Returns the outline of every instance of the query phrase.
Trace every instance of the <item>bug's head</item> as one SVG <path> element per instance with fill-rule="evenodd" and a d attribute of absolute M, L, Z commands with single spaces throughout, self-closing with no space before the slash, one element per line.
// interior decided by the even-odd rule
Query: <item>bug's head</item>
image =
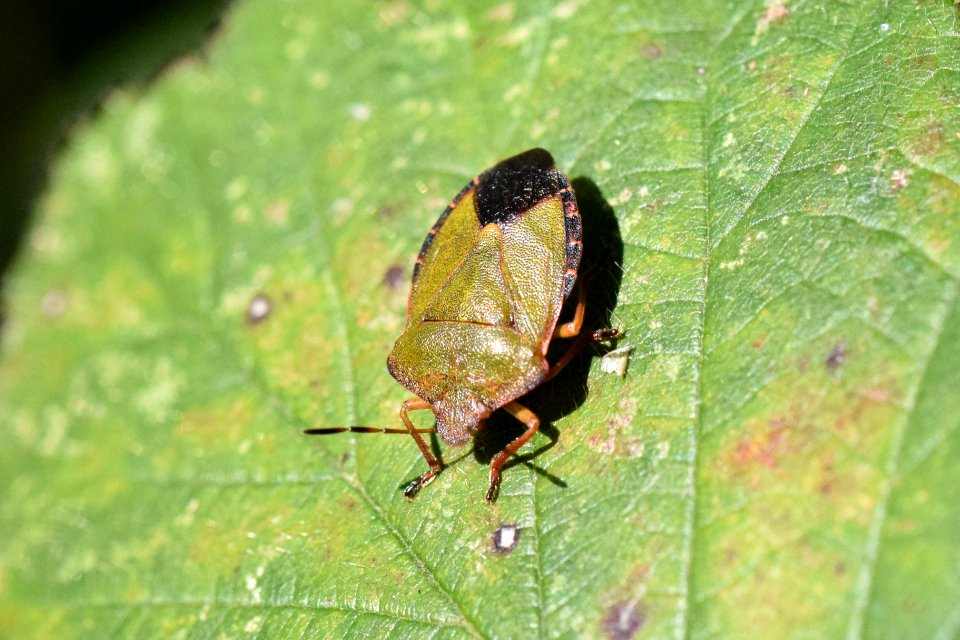
<path fill-rule="evenodd" d="M 476 431 L 478 423 L 488 417 L 492 410 L 471 395 L 450 394 L 433 403 L 433 408 L 436 418 L 436 431 L 446 444 L 461 446 L 467 443 L 472 438 Z"/>

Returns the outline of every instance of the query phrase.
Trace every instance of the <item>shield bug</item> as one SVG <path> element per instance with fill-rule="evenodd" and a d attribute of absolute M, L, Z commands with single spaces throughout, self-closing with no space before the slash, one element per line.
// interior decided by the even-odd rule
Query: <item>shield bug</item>
<path fill-rule="evenodd" d="M 562 305 L 574 290 L 582 253 L 581 220 L 573 188 L 547 151 L 535 148 L 500 162 L 468 183 L 446 208 L 428 234 L 417 257 L 407 309 L 406 324 L 386 362 L 392 376 L 416 396 L 403 402 L 399 413 L 405 429 L 354 427 L 308 429 L 307 434 L 350 432 L 410 433 L 430 468 L 406 487 L 403 493 L 411 499 L 443 470 L 420 434 L 435 431 L 448 445 L 463 446 L 475 435 L 495 409 L 503 408 L 526 426 L 526 430 L 492 458 L 486 500 L 496 500 L 504 463 L 538 432 L 539 418 L 516 400 L 556 374 L 589 342 L 618 336 L 618 330 L 607 329 L 581 334 L 585 304 L 582 284 L 577 286 L 578 298 L 572 320 L 557 325 Z M 408 411 L 430 409 L 435 415 L 435 429 L 416 429 L 408 416 Z M 547 350 L 553 338 L 575 338 L 566 351 L 553 365 L 547 362 Z"/>

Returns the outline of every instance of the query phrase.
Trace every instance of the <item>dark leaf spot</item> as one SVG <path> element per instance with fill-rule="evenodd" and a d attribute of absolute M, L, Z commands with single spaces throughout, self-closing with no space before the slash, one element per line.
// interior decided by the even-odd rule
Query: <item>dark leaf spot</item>
<path fill-rule="evenodd" d="M 258 294 L 253 297 L 248 305 L 246 316 L 248 324 L 255 325 L 265 320 L 272 313 L 272 302 L 265 294 Z"/>
<path fill-rule="evenodd" d="M 498 528 L 494 533 L 492 539 L 493 550 L 498 553 L 509 553 L 517 546 L 520 535 L 520 528 L 515 524 L 507 524 Z"/>
<path fill-rule="evenodd" d="M 395 217 L 397 213 L 402 209 L 400 205 L 392 203 L 384 204 L 379 207 L 376 212 L 378 217 L 384 220 L 389 220 Z"/>
<path fill-rule="evenodd" d="M 392 265 L 386 272 L 383 277 L 383 282 L 386 287 L 391 290 L 396 290 L 401 287 L 403 280 L 403 268 L 398 265 Z"/>
<path fill-rule="evenodd" d="M 839 341 L 832 348 L 825 361 L 825 366 L 832 372 L 836 371 L 844 361 L 847 353 L 847 347 L 845 342 Z"/>
<path fill-rule="evenodd" d="M 630 640 L 645 623 L 645 618 L 634 602 L 618 603 L 609 609 L 603 621 L 603 625 L 606 636 L 612 640 Z"/>
<path fill-rule="evenodd" d="M 647 57 L 651 59 L 659 59 L 662 55 L 662 49 L 654 43 L 647 43 L 642 49 L 643 54 Z"/>

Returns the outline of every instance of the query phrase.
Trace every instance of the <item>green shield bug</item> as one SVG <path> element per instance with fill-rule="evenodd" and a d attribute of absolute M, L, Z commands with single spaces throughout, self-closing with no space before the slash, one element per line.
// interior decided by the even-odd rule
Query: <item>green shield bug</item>
<path fill-rule="evenodd" d="M 573 188 L 546 150 L 535 148 L 500 162 L 468 183 L 447 207 L 428 234 L 417 257 L 407 309 L 406 324 L 386 362 L 392 376 L 416 396 L 401 403 L 400 417 L 406 428 L 386 429 L 351 427 L 308 429 L 307 434 L 325 434 L 349 431 L 411 434 L 430 468 L 405 488 L 404 495 L 411 499 L 443 470 L 420 434 L 435 431 L 446 444 L 463 446 L 476 434 L 493 411 L 502 408 L 526 426 L 526 430 L 492 458 L 486 499 L 493 502 L 497 498 L 503 464 L 538 432 L 539 417 L 516 400 L 555 375 L 589 342 L 618 336 L 618 330 L 606 329 L 580 334 L 584 313 L 584 296 L 581 284 L 573 319 L 558 326 L 561 308 L 574 289 L 582 252 L 581 221 Z M 430 409 L 436 417 L 435 429 L 416 429 L 408 416 L 408 411 Z M 552 338 L 575 338 L 564 354 L 551 365 L 545 357 Z"/>

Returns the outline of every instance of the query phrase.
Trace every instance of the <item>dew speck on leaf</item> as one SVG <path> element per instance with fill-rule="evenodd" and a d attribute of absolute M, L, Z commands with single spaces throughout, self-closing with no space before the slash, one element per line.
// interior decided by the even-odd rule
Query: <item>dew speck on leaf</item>
<path fill-rule="evenodd" d="M 246 317 L 248 324 L 255 325 L 265 320 L 271 313 L 273 308 L 271 300 L 265 294 L 258 294 L 251 299 L 247 309 Z"/>
<path fill-rule="evenodd" d="M 520 533 L 520 528 L 515 524 L 507 524 L 498 528 L 494 533 L 492 539 L 493 550 L 498 553 L 509 553 L 516 547 L 519 541 Z"/>

